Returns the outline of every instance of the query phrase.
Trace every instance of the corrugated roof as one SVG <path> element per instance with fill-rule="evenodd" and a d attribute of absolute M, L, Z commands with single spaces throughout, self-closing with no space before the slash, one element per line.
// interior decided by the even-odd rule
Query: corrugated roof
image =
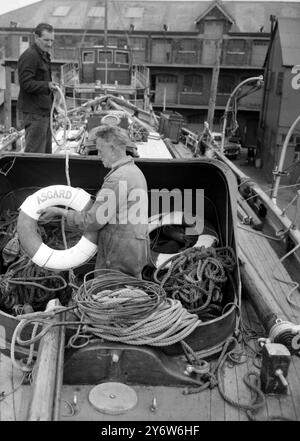
<path fill-rule="evenodd" d="M 294 18 L 279 18 L 278 21 L 278 28 L 282 51 L 283 65 L 288 66 L 300 65 L 300 19 Z"/>
<path fill-rule="evenodd" d="M 136 31 L 142 30 L 149 31 L 161 31 L 165 23 L 170 31 L 181 32 L 193 32 L 197 30 L 195 20 L 206 11 L 210 2 L 204 1 L 160 1 L 108 0 L 108 30 L 129 30 L 130 24 L 134 25 Z M 57 29 L 91 29 L 104 30 L 104 17 L 92 12 L 97 8 L 104 7 L 104 0 L 43 0 L 31 5 L 0 15 L 0 27 L 8 27 L 11 20 L 17 22 L 20 27 L 33 28 L 40 22 L 49 22 Z M 289 17 L 300 18 L 300 3 L 290 2 L 225 1 L 220 3 L 222 7 L 235 21 L 230 31 L 239 32 L 258 32 L 263 25 L 263 32 L 270 32 L 270 22 L 269 18 L 271 14 L 280 17 Z M 66 16 L 54 16 L 53 12 L 60 6 L 65 8 L 71 7 Z"/>

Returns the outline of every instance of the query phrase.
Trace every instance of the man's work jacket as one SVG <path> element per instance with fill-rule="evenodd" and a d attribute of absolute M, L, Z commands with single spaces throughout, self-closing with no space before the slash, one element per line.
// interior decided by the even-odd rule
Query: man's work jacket
<path fill-rule="evenodd" d="M 87 211 L 77 212 L 69 210 L 67 217 L 68 225 L 76 225 L 86 231 L 98 231 L 98 251 L 95 269 L 109 268 L 115 269 L 136 277 L 140 277 L 142 269 L 147 263 L 149 255 L 148 216 L 148 203 L 147 184 L 144 176 L 131 157 L 127 157 L 115 163 L 112 169 L 106 176 L 102 186 L 91 209 Z"/>
<path fill-rule="evenodd" d="M 18 107 L 20 111 L 27 113 L 43 115 L 50 115 L 53 98 L 53 95 L 49 88 L 49 84 L 52 80 L 50 55 L 46 52 L 42 51 L 35 43 L 22 53 L 18 61 L 18 71 L 20 90 L 18 100 Z"/>

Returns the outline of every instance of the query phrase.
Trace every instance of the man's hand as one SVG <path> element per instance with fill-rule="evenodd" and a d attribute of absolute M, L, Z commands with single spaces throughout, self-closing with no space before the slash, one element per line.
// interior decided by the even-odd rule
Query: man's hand
<path fill-rule="evenodd" d="M 41 221 L 48 222 L 54 218 L 56 216 L 66 216 L 66 214 L 67 210 L 57 207 L 48 207 L 48 208 L 41 210 L 37 211 L 37 214 L 40 214 L 39 220 Z"/>
<path fill-rule="evenodd" d="M 48 86 L 50 90 L 50 91 L 55 92 L 57 89 L 58 85 L 54 82 L 50 82 L 49 81 Z"/>

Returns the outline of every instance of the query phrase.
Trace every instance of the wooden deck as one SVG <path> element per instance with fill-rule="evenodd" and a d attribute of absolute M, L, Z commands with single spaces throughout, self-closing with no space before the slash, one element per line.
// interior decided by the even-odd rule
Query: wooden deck
<path fill-rule="evenodd" d="M 88 400 L 88 394 L 92 386 L 63 386 L 61 401 L 61 420 L 76 421 L 162 421 L 168 422 L 175 421 L 248 421 L 245 411 L 229 404 L 221 397 L 217 387 L 205 390 L 199 393 L 187 395 L 183 395 L 184 388 L 166 387 L 132 386 L 138 397 L 138 402 L 135 408 L 121 415 L 113 416 L 100 413 L 91 406 Z M 266 395 L 266 406 L 257 413 L 257 419 L 270 419 L 278 416 L 300 421 L 300 358 L 292 357 L 288 376 L 289 390 L 287 395 Z M 245 384 L 242 377 L 249 371 L 259 371 L 254 364 L 253 352 L 248 349 L 247 357 L 243 357 L 244 363 L 232 367 L 226 366 L 223 377 L 224 391 L 232 400 L 237 401 L 241 404 L 250 404 L 252 399 L 251 392 Z M 30 386 L 21 386 L 16 392 L 0 402 L 0 415 L 1 421 L 22 421 L 26 420 L 27 407 L 30 401 Z M 0 363 L 0 391 L 10 391 L 14 384 L 16 388 L 22 376 L 14 370 L 14 377 L 12 383 L 12 367 L 9 359 L 1 354 Z M 252 308 L 248 301 L 243 301 L 243 323 L 245 327 L 256 331 L 258 335 L 262 335 L 262 329 Z M 72 417 L 70 409 L 66 402 L 72 403 L 75 393 L 77 397 L 77 413 Z M 157 402 L 157 408 L 155 412 L 149 410 L 154 396 Z M 252 348 L 256 347 L 254 340 L 248 341 Z"/>

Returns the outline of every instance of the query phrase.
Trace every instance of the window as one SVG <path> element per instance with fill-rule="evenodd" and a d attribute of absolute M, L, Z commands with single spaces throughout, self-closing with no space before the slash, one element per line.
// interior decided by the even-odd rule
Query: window
<path fill-rule="evenodd" d="M 295 138 L 294 140 L 294 135 L 291 135 L 289 140 L 289 144 L 294 144 Z M 287 135 L 286 134 L 282 134 L 281 136 L 282 140 L 282 144 L 284 143 Z"/>
<path fill-rule="evenodd" d="M 106 62 L 111 63 L 113 62 L 113 58 L 112 51 L 110 50 L 98 50 L 98 63 L 104 63 Z"/>
<path fill-rule="evenodd" d="M 82 62 L 85 63 L 94 63 L 95 61 L 94 54 L 95 56 L 94 51 L 83 51 L 82 54 Z"/>
<path fill-rule="evenodd" d="M 292 134 L 289 141 L 289 144 L 294 144 L 292 145 L 299 146 L 300 144 L 300 136 L 293 134 Z M 281 143 L 283 144 L 285 141 L 287 135 L 285 134 L 281 134 Z M 299 149 L 299 147 L 296 148 Z"/>
<path fill-rule="evenodd" d="M 264 40 L 254 40 L 253 43 L 254 46 L 265 46 L 267 47 L 269 43 L 268 41 Z"/>
<path fill-rule="evenodd" d="M 228 40 L 227 51 L 228 54 L 244 54 L 245 52 L 245 40 L 237 40 L 231 39 L 233 40 Z"/>
<path fill-rule="evenodd" d="M 183 88 L 183 92 L 186 93 L 202 93 L 203 89 L 203 77 L 200 75 L 184 75 Z"/>
<path fill-rule="evenodd" d="M 203 123 L 203 117 L 197 113 L 193 114 L 191 114 L 187 116 L 187 122 L 190 124 L 199 124 Z"/>
<path fill-rule="evenodd" d="M 171 75 L 165 74 L 166 75 L 160 74 L 162 75 L 157 75 L 157 79 L 159 83 L 177 83 L 177 77 L 175 75 Z"/>
<path fill-rule="evenodd" d="M 233 75 L 225 74 L 220 74 L 218 84 L 218 89 L 217 93 L 220 94 L 229 94 L 233 91 L 235 84 L 235 79 Z"/>
<path fill-rule="evenodd" d="M 60 17 L 66 16 L 69 12 L 71 8 L 70 6 L 59 6 L 53 11 L 52 15 L 55 16 L 62 16 Z"/>
<path fill-rule="evenodd" d="M 118 64 L 129 64 L 129 56 L 127 52 L 120 51 L 116 51 L 115 54 L 115 63 Z"/>
<path fill-rule="evenodd" d="M 104 37 L 102 36 L 88 35 L 84 37 L 84 44 L 87 45 L 92 45 L 90 46 L 97 45 L 104 45 Z"/>
<path fill-rule="evenodd" d="M 29 42 L 29 37 L 27 36 L 22 36 L 22 42 Z"/>
<path fill-rule="evenodd" d="M 11 70 L 11 83 L 14 84 L 15 84 L 16 80 L 16 72 L 13 70 Z"/>
<path fill-rule="evenodd" d="M 118 47 L 118 41 L 117 37 L 108 37 L 108 44 L 109 46 Z"/>
<path fill-rule="evenodd" d="M 134 50 L 144 50 L 146 46 L 146 40 L 145 38 L 141 38 L 131 37 L 130 40 L 131 44 L 131 48 Z"/>
<path fill-rule="evenodd" d="M 180 41 L 180 49 L 178 50 L 185 51 L 195 51 L 195 45 L 196 43 L 194 39 L 184 39 Z"/>
<path fill-rule="evenodd" d="M 105 15 L 105 8 L 103 7 L 93 7 L 89 10 L 88 15 L 88 17 L 104 17 Z"/>

